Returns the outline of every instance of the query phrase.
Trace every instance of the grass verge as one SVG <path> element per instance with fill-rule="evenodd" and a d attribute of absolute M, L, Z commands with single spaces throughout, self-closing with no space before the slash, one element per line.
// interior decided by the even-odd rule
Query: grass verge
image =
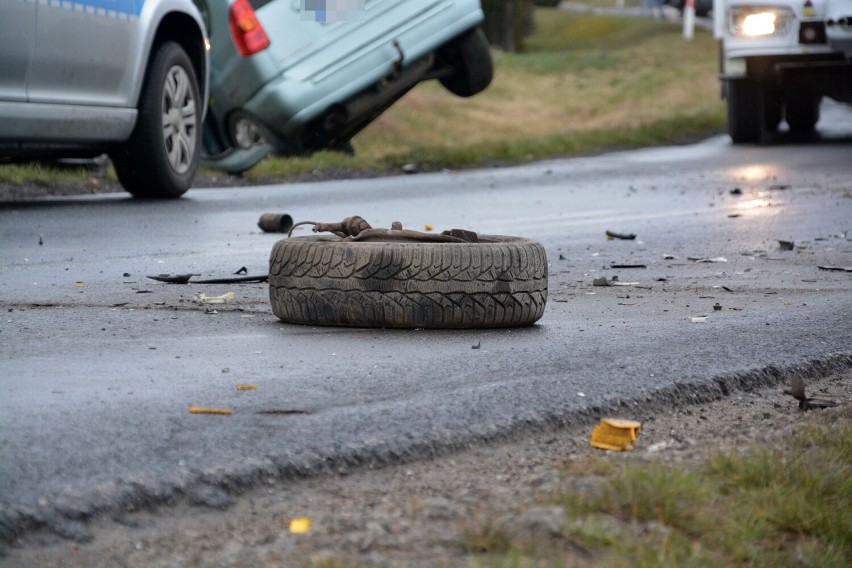
<path fill-rule="evenodd" d="M 716 454 L 696 465 L 671 465 L 658 460 L 648 464 L 632 460 L 616 464 L 598 459 L 566 467 L 565 476 L 587 480 L 593 471 L 596 484 L 583 483 L 583 490 L 564 492 L 553 496 L 546 505 L 563 507 L 565 520 L 558 535 L 550 535 L 543 541 L 511 536 L 486 523 L 481 530 L 467 529 L 460 545 L 466 550 L 480 552 L 473 565 L 485 567 L 568 566 L 577 565 L 649 567 L 709 567 L 722 566 L 785 567 L 814 566 L 839 568 L 852 565 L 852 412 L 847 410 L 842 420 L 833 424 L 809 425 L 801 432 L 786 436 L 777 446 Z"/>

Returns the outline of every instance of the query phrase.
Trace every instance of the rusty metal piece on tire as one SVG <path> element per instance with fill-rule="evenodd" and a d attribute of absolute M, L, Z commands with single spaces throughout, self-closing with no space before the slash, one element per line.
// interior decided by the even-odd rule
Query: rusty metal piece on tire
<path fill-rule="evenodd" d="M 591 435 L 590 444 L 592 447 L 616 451 L 628 451 L 633 450 L 641 427 L 641 423 L 637 421 L 608 418 L 603 418 L 598 426 L 595 427 Z"/>
<path fill-rule="evenodd" d="M 293 219 L 289 214 L 283 213 L 265 213 L 260 216 L 258 223 L 258 227 L 265 232 L 289 233 L 293 225 Z"/>

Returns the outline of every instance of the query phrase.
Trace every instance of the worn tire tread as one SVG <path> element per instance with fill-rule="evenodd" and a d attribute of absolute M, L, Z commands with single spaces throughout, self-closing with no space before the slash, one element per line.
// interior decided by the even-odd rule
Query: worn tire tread
<path fill-rule="evenodd" d="M 270 300 L 274 314 L 285 322 L 304 324 L 370 327 L 470 328 L 483 327 L 512 327 L 530 325 L 542 317 L 547 297 L 547 263 L 544 248 L 535 241 L 513 237 L 488 237 L 488 242 L 458 244 L 452 243 L 373 242 L 357 243 L 345 242 L 319 237 L 282 239 L 273 248 L 270 258 Z"/>

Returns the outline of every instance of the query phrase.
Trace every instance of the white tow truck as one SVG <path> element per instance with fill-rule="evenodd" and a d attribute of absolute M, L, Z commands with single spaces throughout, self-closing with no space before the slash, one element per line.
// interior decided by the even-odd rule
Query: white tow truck
<path fill-rule="evenodd" d="M 792 133 L 812 133 L 819 119 L 821 99 L 827 97 L 847 104 L 852 103 L 852 0 L 713 0 L 714 34 L 721 41 L 720 74 L 723 98 L 727 101 L 728 131 L 734 143 L 758 143 L 765 133 L 777 130 L 783 119 Z"/>

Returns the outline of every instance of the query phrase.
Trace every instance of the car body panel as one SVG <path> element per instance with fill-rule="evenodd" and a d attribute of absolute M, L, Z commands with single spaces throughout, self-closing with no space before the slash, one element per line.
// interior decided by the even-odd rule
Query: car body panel
<path fill-rule="evenodd" d="M 16 149 L 43 146 L 47 149 L 65 143 L 77 145 L 101 145 L 106 142 L 121 142 L 129 137 L 135 125 L 138 101 L 155 37 L 164 19 L 176 14 L 194 21 L 197 30 L 206 38 L 201 14 L 191 0 L 76 0 L 71 2 L 24 0 L 9 0 L 0 5 L 0 25 L 5 43 L 6 33 L 15 27 L 8 24 L 15 17 L 32 17 L 32 48 L 3 53 L 4 70 L 0 75 L 0 152 L 14 155 Z M 20 69 L 27 54 L 28 60 L 23 98 L 20 89 Z M 205 72 L 199 79 L 203 102 L 206 106 L 208 80 Z M 6 62 L 14 58 L 17 63 L 8 67 L 14 71 L 6 72 Z M 20 36 L 24 42 L 29 35 L 21 32 Z"/>
<path fill-rule="evenodd" d="M 26 101 L 26 78 L 35 52 L 36 16 L 37 5 L 35 2 L 11 1 L 4 4 L 2 17 L 0 17 L 0 36 L 3 42 L 3 46 L 0 50 L 0 100 L 13 101 Z"/>

